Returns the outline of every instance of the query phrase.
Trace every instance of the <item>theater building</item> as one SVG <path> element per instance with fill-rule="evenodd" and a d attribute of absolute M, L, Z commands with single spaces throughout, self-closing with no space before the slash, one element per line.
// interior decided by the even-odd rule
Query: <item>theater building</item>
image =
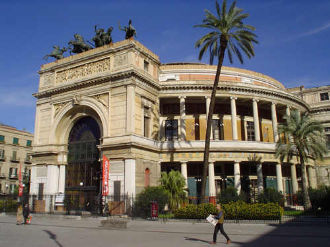
<path fill-rule="evenodd" d="M 200 192 L 200 186 L 207 115 L 216 66 L 196 63 L 183 63 L 161 64 L 159 57 L 136 40 L 124 40 L 49 63 L 41 66 L 39 89 L 34 95 L 37 99 L 30 193 L 35 195 L 80 194 L 86 198 L 100 194 L 102 154 L 110 160 L 110 195 L 124 195 L 135 196 L 147 186 L 158 185 L 162 171 L 179 170 L 185 178 L 191 199 L 197 198 Z M 253 197 L 259 188 L 272 187 L 286 194 L 295 194 L 301 185 L 301 175 L 298 162 L 281 164 L 274 156 L 275 143 L 278 139 L 277 126 L 292 109 L 297 109 L 302 112 L 315 109 L 300 95 L 289 90 L 280 82 L 268 76 L 252 71 L 229 67 L 223 67 L 217 92 L 215 110 L 213 117 L 207 195 L 213 197 L 227 186 L 235 186 L 238 191 L 244 191 Z M 318 187 L 317 170 L 318 164 L 311 160 L 307 165 L 308 183 L 313 188 Z"/>

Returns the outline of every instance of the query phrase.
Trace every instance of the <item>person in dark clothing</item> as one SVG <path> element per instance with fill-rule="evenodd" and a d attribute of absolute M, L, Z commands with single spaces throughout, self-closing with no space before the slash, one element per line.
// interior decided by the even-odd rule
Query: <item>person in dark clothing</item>
<path fill-rule="evenodd" d="M 216 244 L 217 236 L 219 229 L 221 233 L 226 239 L 227 241 L 227 244 L 230 244 L 231 242 L 230 238 L 228 236 L 225 232 L 223 227 L 224 219 L 224 214 L 220 204 L 217 204 L 217 208 L 219 211 L 218 215 L 215 215 L 215 219 L 218 219 L 218 222 L 215 227 L 213 235 L 213 242 L 210 243 L 212 244 Z"/>
<path fill-rule="evenodd" d="M 27 204 L 25 204 L 23 210 L 24 224 L 28 223 L 27 222 L 28 216 L 29 218 L 30 212 L 29 205 Z"/>

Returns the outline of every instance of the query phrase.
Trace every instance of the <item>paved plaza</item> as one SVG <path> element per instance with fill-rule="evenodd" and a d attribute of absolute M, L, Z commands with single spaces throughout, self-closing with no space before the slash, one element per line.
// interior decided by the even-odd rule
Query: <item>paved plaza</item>
<path fill-rule="evenodd" d="M 110 246 L 117 247 L 124 247 L 128 246 L 137 247 L 177 247 L 210 246 L 209 242 L 212 238 L 213 228 L 209 223 L 197 223 L 181 221 L 166 221 L 168 222 L 136 220 L 129 221 L 127 229 L 110 229 L 101 227 L 101 222 L 104 218 L 100 217 L 76 218 L 66 218 L 62 216 L 34 216 L 31 225 L 16 225 L 16 217 L 9 215 L 2 215 L 0 218 L 0 247 L 8 247 L 82 247 L 86 246 L 99 247 Z M 289 247 L 297 246 L 301 247 L 306 246 L 329 246 L 330 238 L 330 227 L 325 225 L 297 225 L 242 224 L 226 223 L 225 230 L 232 240 L 231 246 L 246 246 Z M 219 234 L 217 246 L 226 246 L 224 237 Z"/>

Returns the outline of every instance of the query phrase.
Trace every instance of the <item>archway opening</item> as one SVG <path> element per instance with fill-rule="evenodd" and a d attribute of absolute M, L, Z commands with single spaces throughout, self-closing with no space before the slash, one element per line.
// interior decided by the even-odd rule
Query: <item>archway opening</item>
<path fill-rule="evenodd" d="M 66 181 L 65 185 L 66 197 L 69 198 L 69 208 L 92 211 L 94 209 L 96 209 L 99 201 L 98 198 L 100 196 L 101 166 L 99 160 L 99 153 L 97 145 L 99 145 L 100 135 L 100 128 L 96 120 L 91 117 L 83 117 L 76 122 L 70 132 L 68 142 L 68 164 L 66 168 Z"/>

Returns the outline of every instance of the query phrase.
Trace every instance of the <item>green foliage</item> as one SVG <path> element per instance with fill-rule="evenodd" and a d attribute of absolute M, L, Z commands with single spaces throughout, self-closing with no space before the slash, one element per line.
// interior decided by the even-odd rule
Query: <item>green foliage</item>
<path fill-rule="evenodd" d="M 18 203 L 17 200 L 16 200 L 9 198 L 4 198 L 4 200 L 1 199 L 0 202 L 0 212 L 16 212 L 17 210 Z"/>
<path fill-rule="evenodd" d="M 280 137 L 276 145 L 276 157 L 280 158 L 282 163 L 286 158 L 287 163 L 294 157 L 300 158 L 299 159 L 301 166 L 302 181 L 306 181 L 305 163 L 307 162 L 309 158 L 316 159 L 322 159 L 327 152 L 322 124 L 314 119 L 306 112 L 301 114 L 298 110 L 294 110 L 289 115 L 283 116 L 286 121 L 278 126 L 278 130 L 279 136 L 284 136 L 285 141 Z M 311 208 L 311 204 L 306 183 L 303 182 L 303 203 L 305 210 L 309 209 Z"/>
<path fill-rule="evenodd" d="M 173 211 L 179 207 L 180 205 L 186 201 L 186 194 L 185 189 L 186 183 L 185 185 L 185 180 L 181 173 L 178 171 L 171 170 L 169 173 L 163 172 L 161 174 L 161 179 L 160 181 L 163 188 L 168 192 L 169 196 L 169 208 L 172 212 Z"/>
<path fill-rule="evenodd" d="M 197 205 L 193 204 L 189 204 L 186 206 L 176 210 L 174 213 L 175 218 L 184 219 L 204 219 L 210 214 L 216 214 L 217 212 L 216 206 L 212 205 L 214 204 L 206 203 L 204 203 L 202 204 Z"/>
<path fill-rule="evenodd" d="M 263 192 L 258 195 L 258 202 L 261 203 L 277 203 L 280 205 L 284 205 L 284 197 L 281 193 L 277 191 L 273 188 L 265 188 Z"/>
<path fill-rule="evenodd" d="M 231 202 L 227 204 L 223 204 L 222 207 L 225 215 L 225 219 L 244 220 L 279 220 L 283 214 L 283 208 L 276 203 L 272 203 L 262 204 L 264 203 L 249 204 L 242 201 L 236 202 Z"/>
<path fill-rule="evenodd" d="M 159 186 L 155 187 L 149 187 L 145 188 L 142 192 L 138 194 L 134 204 L 133 214 L 136 216 L 144 217 L 150 217 L 151 213 L 151 202 L 155 200 L 158 204 L 159 212 L 162 212 L 165 206 L 165 204 L 167 204 L 169 200 L 169 194 L 163 187 Z"/>
<path fill-rule="evenodd" d="M 242 201 L 246 201 L 247 199 L 246 195 L 245 195 L 242 191 L 240 195 L 238 195 L 237 190 L 233 187 L 227 187 L 226 189 L 222 190 L 220 194 L 219 195 L 218 193 L 217 200 L 220 204 L 226 204 L 230 202 Z"/>
<path fill-rule="evenodd" d="M 308 193 L 310 197 L 311 204 L 312 206 L 311 211 L 316 212 L 318 211 L 323 212 L 330 212 L 330 186 L 323 186 L 322 188 L 316 189 L 308 188 Z M 297 196 L 299 205 L 303 203 L 303 195 L 302 191 L 298 191 Z"/>

